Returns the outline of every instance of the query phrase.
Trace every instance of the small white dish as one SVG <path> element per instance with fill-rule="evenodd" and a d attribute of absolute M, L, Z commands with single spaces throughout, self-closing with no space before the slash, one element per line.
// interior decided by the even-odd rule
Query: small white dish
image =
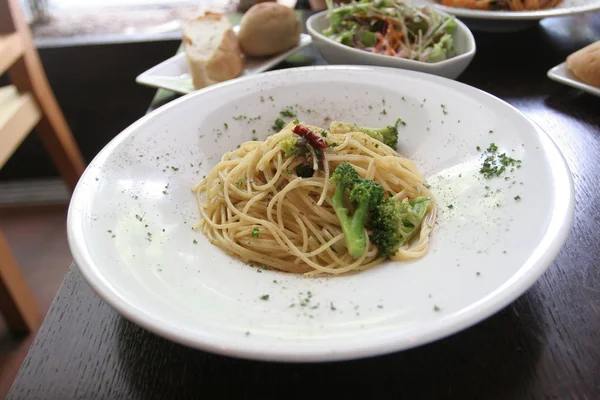
<path fill-rule="evenodd" d="M 550 138 L 515 108 L 493 96 L 459 82 L 417 72 L 381 67 L 325 66 L 274 71 L 219 84 L 178 99 L 150 113 L 116 136 L 90 163 L 79 182 L 71 200 L 67 224 L 69 244 L 75 260 L 86 280 L 101 298 L 128 319 L 157 334 L 186 345 L 216 353 L 254 359 L 286 361 L 325 361 L 360 358 L 407 349 L 456 333 L 498 312 L 526 291 L 551 264 L 565 240 L 572 222 L 574 200 L 572 179 L 564 159 Z M 203 235 L 190 229 L 199 219 L 198 205 L 190 189 L 221 159 L 222 155 L 242 142 L 272 134 L 271 126 L 281 110 L 292 105 L 301 120 L 324 126 L 329 118 L 357 122 L 371 127 L 391 124 L 400 116 L 407 124 L 401 131 L 399 150 L 419 166 L 438 202 L 438 217 L 427 256 L 413 262 L 387 262 L 361 273 L 336 277 L 310 278 L 268 270 L 257 270 L 225 254 Z M 476 147 L 485 148 L 492 142 L 512 157 L 522 160 L 522 168 L 488 181 L 479 172 L 484 156 Z M 311 291 L 310 307 L 299 304 Z M 269 293 L 268 302 L 260 298 Z"/>
<path fill-rule="evenodd" d="M 544 18 L 568 16 L 600 10 L 600 0 L 564 0 L 556 8 L 532 11 L 495 11 L 477 10 L 462 8 L 444 6 L 435 0 L 418 0 L 434 6 L 439 10 L 458 17 L 470 28 L 477 31 L 502 33 L 515 32 L 529 28 Z"/>
<path fill-rule="evenodd" d="M 551 79 L 557 82 L 579 89 L 596 96 L 600 97 L 600 88 L 582 82 L 571 72 L 567 66 L 566 62 L 564 62 L 548 70 L 547 76 Z"/>
<path fill-rule="evenodd" d="M 195 91 L 189 69 L 185 53 L 181 52 L 144 72 L 136 77 L 136 82 L 139 84 L 157 88 L 164 88 L 182 94 L 187 94 Z M 248 76 L 264 72 L 272 68 L 294 53 L 311 44 L 312 40 L 310 36 L 303 33 L 297 46 L 282 53 L 268 57 L 250 57 L 246 56 L 244 62 L 244 68 L 240 76 Z M 239 30 L 239 25 L 236 25 L 233 31 L 237 34 Z"/>
<path fill-rule="evenodd" d="M 315 48 L 329 64 L 365 65 L 391 67 L 423 72 L 448 78 L 455 79 L 467 68 L 474 56 L 476 51 L 475 39 L 470 31 L 461 21 L 457 20 L 457 26 L 454 36 L 456 55 L 444 61 L 433 63 L 429 63 L 373 53 L 347 46 L 337 42 L 322 34 L 323 30 L 330 26 L 327 17 L 328 11 L 326 10 L 310 17 L 307 21 L 307 30 L 313 39 Z"/>

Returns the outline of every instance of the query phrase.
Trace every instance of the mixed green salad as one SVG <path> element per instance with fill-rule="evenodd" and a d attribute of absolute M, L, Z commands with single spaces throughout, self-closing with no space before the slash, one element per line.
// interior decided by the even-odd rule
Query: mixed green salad
<path fill-rule="evenodd" d="M 333 0 L 326 0 L 329 12 L 330 27 L 323 31 L 323 34 L 340 43 L 351 47 L 375 53 L 432 63 L 449 59 L 453 53 L 454 43 L 452 35 L 456 27 L 456 23 L 453 17 L 442 14 L 427 6 L 417 7 L 400 0 L 361 0 L 343 4 L 334 4 Z"/>

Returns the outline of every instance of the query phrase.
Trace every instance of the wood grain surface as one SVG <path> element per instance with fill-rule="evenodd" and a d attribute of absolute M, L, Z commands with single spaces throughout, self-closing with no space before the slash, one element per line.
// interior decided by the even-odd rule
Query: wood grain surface
<path fill-rule="evenodd" d="M 475 59 L 460 80 L 500 97 L 517 107 L 543 128 L 557 144 L 567 160 L 575 181 L 576 203 L 574 226 L 563 249 L 551 267 L 526 293 L 510 306 L 477 325 L 443 340 L 411 350 L 385 356 L 353 361 L 317 364 L 267 363 L 228 358 L 190 349 L 158 337 L 126 321 L 99 299 L 84 281 L 75 265 L 71 268 L 51 308 L 9 394 L 8 399 L 92 399 L 309 398 L 313 397 L 348 398 L 469 399 L 600 399 L 600 214 L 600 99 L 551 81 L 545 76 L 548 69 L 564 60 L 569 53 L 595 40 L 600 40 L 600 13 L 582 16 L 546 20 L 528 31 L 512 34 L 476 34 L 478 50 Z M 323 63 L 313 49 L 302 52 L 314 63 Z"/>

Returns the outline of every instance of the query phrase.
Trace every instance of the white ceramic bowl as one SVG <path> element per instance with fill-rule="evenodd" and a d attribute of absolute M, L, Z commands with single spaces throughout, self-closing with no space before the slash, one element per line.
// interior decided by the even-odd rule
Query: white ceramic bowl
<path fill-rule="evenodd" d="M 457 20 L 457 27 L 453 36 L 455 43 L 455 56 L 441 62 L 429 63 L 373 53 L 343 45 L 323 35 L 322 31 L 330 25 L 327 19 L 327 10 L 311 16 L 307 22 L 307 30 L 313 39 L 313 43 L 317 50 L 328 63 L 336 65 L 365 65 L 398 68 L 428 73 L 452 79 L 456 79 L 468 66 L 476 53 L 476 46 L 474 37 L 465 24 Z"/>
<path fill-rule="evenodd" d="M 543 10 L 527 11 L 517 12 L 476 10 L 461 8 L 442 6 L 435 0 L 418 0 L 428 4 L 433 5 L 437 9 L 449 14 L 457 16 L 470 28 L 477 31 L 492 32 L 502 33 L 515 32 L 529 28 L 544 18 L 568 16 L 600 10 L 600 0 L 563 0 L 557 7 Z"/>
<path fill-rule="evenodd" d="M 459 82 L 416 72 L 388 68 L 327 66 L 274 71 L 216 85 L 175 100 L 140 119 L 112 140 L 90 163 L 78 184 L 70 204 L 67 224 L 69 243 L 76 263 L 93 289 L 110 305 L 132 321 L 164 337 L 200 349 L 232 356 L 278 361 L 319 361 L 349 359 L 399 351 L 438 339 L 473 325 L 508 305 L 532 285 L 550 265 L 569 233 L 573 212 L 573 186 L 566 163 L 550 138 L 514 107 L 490 95 Z M 328 118 L 355 122 L 369 126 L 388 125 L 401 116 L 406 123 L 399 138 L 399 150 L 419 166 L 438 202 L 439 212 L 428 255 L 414 262 L 387 262 L 361 273 L 335 277 L 311 278 L 269 270 L 259 272 L 212 245 L 203 234 L 189 228 L 199 220 L 199 210 L 191 188 L 220 160 L 223 154 L 255 136 L 262 140 L 272 132 L 271 127 L 281 109 L 293 106 L 300 120 L 323 126 Z M 487 146 L 494 141 L 500 150 L 523 161 L 521 168 L 487 181 L 478 173 L 485 156 L 475 146 Z M 302 307 L 299 302 L 312 292 L 310 306 Z"/>

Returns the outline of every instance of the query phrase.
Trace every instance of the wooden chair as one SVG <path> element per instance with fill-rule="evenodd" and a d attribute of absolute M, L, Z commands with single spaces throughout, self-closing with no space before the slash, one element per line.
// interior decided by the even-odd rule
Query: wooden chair
<path fill-rule="evenodd" d="M 12 85 L 0 87 L 0 169 L 34 128 L 40 136 L 45 147 L 51 156 L 66 184 L 73 190 L 85 166 L 80 152 L 48 82 L 31 34 L 18 0 L 0 0 L 0 76 L 7 72 Z M 0 232 L 0 309 L 10 329 L 17 332 L 30 332 L 36 329 L 40 320 L 39 310 L 32 294 L 28 287 L 1 231 Z"/>

